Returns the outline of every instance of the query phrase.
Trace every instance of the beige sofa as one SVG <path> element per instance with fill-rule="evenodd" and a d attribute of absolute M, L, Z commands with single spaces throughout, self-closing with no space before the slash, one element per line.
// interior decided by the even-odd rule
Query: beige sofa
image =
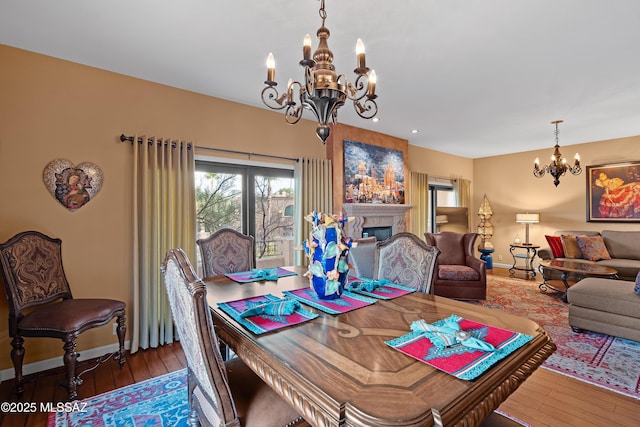
<path fill-rule="evenodd" d="M 572 259 L 572 260 L 590 263 L 594 262 L 603 265 L 614 268 L 618 271 L 618 278 L 622 280 L 635 281 L 637 275 L 640 270 L 640 231 L 623 231 L 603 230 L 602 232 L 592 231 L 586 231 L 567 230 L 563 231 L 556 231 L 553 235 L 585 235 L 590 236 L 601 235 L 611 259 L 607 260 L 591 261 L 583 259 Z M 545 280 L 556 280 L 560 278 L 560 273 L 543 268 L 541 272 Z M 537 251 L 540 259 L 554 259 L 552 251 L 548 246 Z M 575 280 L 580 278 L 572 278 Z"/>
<path fill-rule="evenodd" d="M 567 295 L 569 304 L 568 322 L 575 332 L 580 332 L 584 330 L 592 331 L 628 339 L 640 342 L 640 296 L 634 293 L 635 281 L 628 281 L 597 278 L 585 278 L 569 288 Z"/>

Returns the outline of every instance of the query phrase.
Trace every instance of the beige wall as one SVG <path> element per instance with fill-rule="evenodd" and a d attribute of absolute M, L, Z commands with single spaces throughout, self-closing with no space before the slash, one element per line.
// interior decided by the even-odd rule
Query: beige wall
<path fill-rule="evenodd" d="M 422 148 L 415 146 L 409 145 L 408 167 L 411 171 L 424 173 L 435 176 L 449 178 L 461 177 L 465 179 L 471 180 L 472 192 L 475 186 L 473 180 L 474 162 L 473 160 Z"/>
<path fill-rule="evenodd" d="M 558 187 L 553 186 L 553 178 L 547 175 L 537 179 L 532 172 L 535 158 L 539 157 L 542 164 L 548 164 L 553 150 L 553 141 L 550 137 L 549 148 L 510 155 L 483 158 L 474 160 L 473 195 L 475 210 L 470 214 L 475 215 L 474 227 L 479 224 L 477 210 L 485 192 L 490 202 L 494 215 L 491 220 L 495 230 L 495 234 L 492 240 L 495 247 L 493 258 L 495 263 L 512 264 L 513 260 L 509 252 L 509 246 L 517 234 L 524 243 L 525 226 L 515 223 L 515 213 L 541 213 L 541 222 L 530 227 L 530 242 L 547 247 L 545 236 L 557 230 L 601 230 L 605 229 L 620 230 L 638 230 L 640 225 L 631 223 L 595 223 L 586 221 L 587 198 L 586 194 L 587 182 L 586 166 L 634 160 L 640 160 L 640 136 L 564 146 L 560 140 L 561 151 L 566 158 L 572 161 L 574 154 L 579 152 L 583 170 L 582 174 L 575 176 L 568 173 L 561 178 Z"/>

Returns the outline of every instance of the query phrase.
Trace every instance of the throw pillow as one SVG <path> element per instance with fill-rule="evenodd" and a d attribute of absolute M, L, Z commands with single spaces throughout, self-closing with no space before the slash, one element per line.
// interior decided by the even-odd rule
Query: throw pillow
<path fill-rule="evenodd" d="M 566 258 L 570 258 L 579 259 L 583 258 L 582 253 L 576 239 L 576 235 L 561 235 L 561 240 L 563 248 L 564 255 Z"/>
<path fill-rule="evenodd" d="M 640 295 L 640 272 L 639 272 L 636 277 L 636 279 L 634 288 L 634 292 L 638 295 Z"/>
<path fill-rule="evenodd" d="M 602 236 L 577 236 L 576 240 L 582 254 L 583 258 L 593 261 L 603 260 L 607 260 L 611 259 L 603 239 Z"/>
<path fill-rule="evenodd" d="M 544 235 L 551 249 L 554 258 L 560 258 L 564 257 L 564 252 L 562 244 L 561 238 L 562 237 L 558 236 Z"/>

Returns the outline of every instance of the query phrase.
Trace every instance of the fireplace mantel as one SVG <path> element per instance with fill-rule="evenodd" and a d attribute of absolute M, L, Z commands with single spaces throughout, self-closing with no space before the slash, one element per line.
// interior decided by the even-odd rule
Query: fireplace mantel
<path fill-rule="evenodd" d="M 413 206 L 404 204 L 380 204 L 358 203 L 352 204 L 344 203 L 341 208 L 350 219 L 347 223 L 347 234 L 354 238 L 361 238 L 363 228 L 374 227 L 392 227 L 392 234 L 394 234 L 405 231 L 406 217 L 406 213 Z"/>

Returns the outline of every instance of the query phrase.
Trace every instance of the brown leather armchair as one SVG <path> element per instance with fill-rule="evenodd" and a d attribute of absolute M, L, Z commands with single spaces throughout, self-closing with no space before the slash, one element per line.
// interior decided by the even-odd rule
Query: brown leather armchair
<path fill-rule="evenodd" d="M 436 272 L 433 287 L 433 294 L 450 298 L 475 300 L 486 299 L 486 263 L 474 255 L 474 246 L 478 233 L 468 233 L 464 234 L 452 232 L 441 232 L 439 233 L 425 233 L 425 237 L 428 244 L 439 248 L 441 252 L 437 260 Z"/>

